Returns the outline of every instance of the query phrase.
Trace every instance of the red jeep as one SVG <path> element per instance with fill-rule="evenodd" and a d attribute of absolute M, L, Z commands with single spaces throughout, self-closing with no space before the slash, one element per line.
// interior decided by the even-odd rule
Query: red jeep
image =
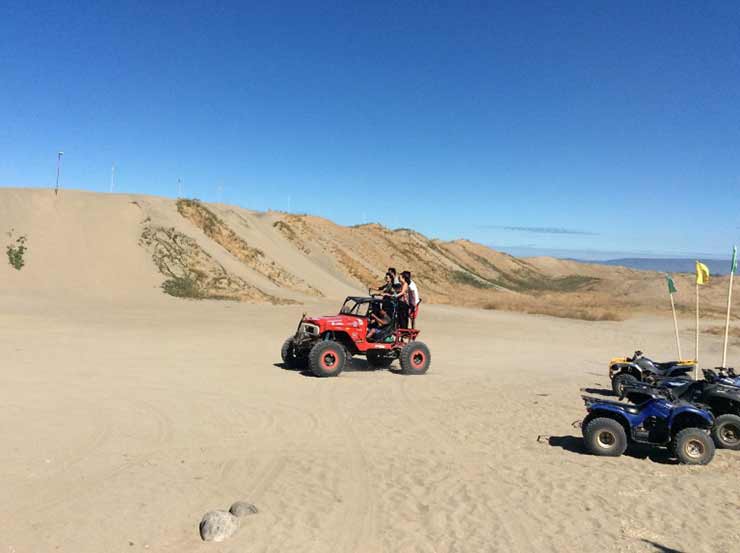
<path fill-rule="evenodd" d="M 322 377 L 338 376 L 342 371 L 348 360 L 354 355 L 365 355 L 370 366 L 376 368 L 388 368 L 395 359 L 399 359 L 402 371 L 407 374 L 423 374 L 429 369 L 431 358 L 428 347 L 423 343 L 416 340 L 420 330 L 414 329 L 398 328 L 395 315 L 391 314 L 391 325 L 377 341 L 367 341 L 368 315 L 383 302 L 380 297 L 355 297 L 349 296 L 345 301 L 338 315 L 319 317 L 302 317 L 295 334 L 286 339 L 281 350 L 282 360 L 287 367 L 297 369 L 308 368 L 314 375 Z"/>

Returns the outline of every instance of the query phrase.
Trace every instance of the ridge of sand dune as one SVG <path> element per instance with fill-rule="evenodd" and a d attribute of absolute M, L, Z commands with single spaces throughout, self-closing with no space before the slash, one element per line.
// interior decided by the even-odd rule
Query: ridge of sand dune
<path fill-rule="evenodd" d="M 0 285 L 41 295 L 69 294 L 82 296 L 139 298 L 144 302 L 162 291 L 194 297 L 224 298 L 271 303 L 307 302 L 318 296 L 333 298 L 359 293 L 381 282 L 387 266 L 411 270 L 426 303 L 445 303 L 579 318 L 620 319 L 636 312 L 666 313 L 663 279 L 656 273 L 549 258 L 520 259 L 467 240 L 443 241 L 429 238 L 411 229 L 390 229 L 374 223 L 346 227 L 317 216 L 274 212 L 260 213 L 235 206 L 130 194 L 106 194 L 66 190 L 57 195 L 46 189 L 0 189 L 0 233 L 27 237 L 27 263 L 20 272 L 0 262 Z M 703 292 L 703 305 L 709 314 L 721 314 L 726 277 L 712 280 Z M 171 264 L 165 267 L 157 256 L 168 249 L 182 253 L 183 243 L 192 255 L 180 255 L 178 274 L 173 277 Z M 694 305 L 690 294 L 675 296 L 679 310 L 688 310 Z M 690 277 L 677 276 L 680 289 L 691 290 Z M 156 252 L 145 236 L 157 236 Z"/>

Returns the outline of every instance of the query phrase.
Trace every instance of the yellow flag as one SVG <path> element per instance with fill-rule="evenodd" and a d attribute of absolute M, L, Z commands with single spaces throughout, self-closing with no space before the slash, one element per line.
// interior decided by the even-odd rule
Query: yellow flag
<path fill-rule="evenodd" d="M 704 264 L 696 260 L 696 282 L 698 285 L 702 285 L 706 284 L 709 280 L 710 275 L 708 267 Z"/>

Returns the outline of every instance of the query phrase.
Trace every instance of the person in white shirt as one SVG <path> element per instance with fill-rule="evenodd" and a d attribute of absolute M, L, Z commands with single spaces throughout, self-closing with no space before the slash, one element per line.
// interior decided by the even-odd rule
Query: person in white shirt
<path fill-rule="evenodd" d="M 411 324 L 411 328 L 415 328 L 415 320 L 418 314 L 418 310 L 421 300 L 417 285 L 413 280 L 409 271 L 402 271 L 401 276 L 402 282 L 406 284 L 406 302 L 408 306 L 408 314 Z"/>

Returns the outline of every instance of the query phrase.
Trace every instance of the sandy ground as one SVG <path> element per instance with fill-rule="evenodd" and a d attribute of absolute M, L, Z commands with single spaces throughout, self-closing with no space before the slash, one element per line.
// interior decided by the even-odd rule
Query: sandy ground
<path fill-rule="evenodd" d="M 364 360 L 336 379 L 316 379 L 279 367 L 279 347 L 304 308 L 313 313 L 336 312 L 336 303 L 285 307 L 162 299 L 143 304 L 31 299 L 0 300 L 0 346 L 2 354 L 0 449 L 0 553 L 153 551 L 174 552 L 484 552 L 489 551 L 740 552 L 738 525 L 740 453 L 721 451 L 707 468 L 673 465 L 663 453 L 640 450 L 617 459 L 592 457 L 581 452 L 580 431 L 570 425 L 584 415 L 579 388 L 607 388 L 606 361 L 639 347 L 658 357 L 673 357 L 672 327 L 668 318 L 596 323 L 428 305 L 420 322 L 434 359 L 429 374 L 411 378 L 388 371 L 367 372 Z M 242 499 L 256 503 L 261 513 L 243 520 L 242 529 L 228 542 L 203 544 L 196 529 L 202 513 Z M 719 340 L 704 338 L 708 366 L 719 358 Z M 740 348 L 732 346 L 730 359 L 739 359 Z M 691 335 L 687 330 L 685 348 L 691 349 Z"/>

